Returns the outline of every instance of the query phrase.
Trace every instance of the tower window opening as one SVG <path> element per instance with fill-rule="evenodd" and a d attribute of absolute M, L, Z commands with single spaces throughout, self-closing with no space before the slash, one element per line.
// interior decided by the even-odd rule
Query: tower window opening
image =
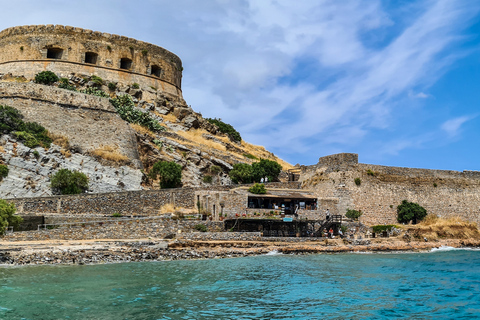
<path fill-rule="evenodd" d="M 161 73 L 161 68 L 159 66 L 155 65 L 154 64 L 151 68 L 151 75 L 158 77 L 160 77 Z"/>
<path fill-rule="evenodd" d="M 86 52 L 85 55 L 85 63 L 92 64 L 97 64 L 97 62 L 98 54 L 93 52 Z"/>
<path fill-rule="evenodd" d="M 122 58 L 120 62 L 120 68 L 123 69 L 130 70 L 132 67 L 132 60 L 128 58 Z"/>
<path fill-rule="evenodd" d="M 63 51 L 63 49 L 59 48 L 48 48 L 47 51 L 47 58 L 50 59 L 62 59 Z"/>

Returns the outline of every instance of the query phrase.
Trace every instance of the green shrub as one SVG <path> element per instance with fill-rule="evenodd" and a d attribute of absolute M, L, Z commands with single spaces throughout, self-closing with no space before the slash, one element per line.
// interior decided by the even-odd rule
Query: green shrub
<path fill-rule="evenodd" d="M 108 89 L 111 91 L 115 91 L 117 87 L 117 84 L 113 82 L 109 82 L 108 85 Z"/>
<path fill-rule="evenodd" d="M 357 178 L 354 179 L 355 184 L 358 186 L 362 185 L 361 184 L 361 179 L 357 177 Z"/>
<path fill-rule="evenodd" d="M 48 85 L 56 82 L 59 80 L 58 76 L 54 73 L 50 71 L 43 71 L 37 74 L 36 75 L 34 81 L 36 83 Z"/>
<path fill-rule="evenodd" d="M 9 172 L 9 169 L 7 165 L 0 164 L 0 181 L 4 179 L 3 178 L 7 177 Z"/>
<path fill-rule="evenodd" d="M 384 231 L 389 231 L 393 228 L 399 228 L 398 226 L 394 225 L 374 225 L 376 226 L 372 226 L 373 232 L 376 233 L 380 233 Z"/>
<path fill-rule="evenodd" d="M 16 109 L 8 106 L 0 105 L 0 129 L 1 133 L 7 134 L 14 131 L 21 129 L 24 123 L 23 120 L 23 115 Z"/>
<path fill-rule="evenodd" d="M 141 86 L 137 83 L 133 83 L 132 86 L 133 89 L 139 89 L 140 87 Z"/>
<path fill-rule="evenodd" d="M 116 212 L 112 214 L 112 217 L 121 217 L 124 215 L 120 214 L 122 213 Z"/>
<path fill-rule="evenodd" d="M 263 184 L 256 183 L 248 189 L 249 192 L 255 194 L 265 194 L 268 192 Z"/>
<path fill-rule="evenodd" d="M 35 151 L 34 149 L 33 154 L 36 159 L 39 159 L 40 155 L 38 151 L 36 149 Z"/>
<path fill-rule="evenodd" d="M 144 48 L 141 52 L 143 56 L 147 56 L 148 52 L 149 51 L 145 49 Z"/>
<path fill-rule="evenodd" d="M 205 175 L 203 178 L 203 182 L 206 183 L 210 183 L 208 184 L 212 183 L 213 179 L 214 178 L 210 175 Z"/>
<path fill-rule="evenodd" d="M 55 193 L 66 194 L 78 194 L 83 192 L 88 189 L 88 177 L 84 173 L 77 171 L 71 171 L 68 169 L 59 169 L 51 178 L 51 187 Z"/>
<path fill-rule="evenodd" d="M 347 209 L 346 213 L 346 217 L 354 220 L 358 220 L 358 219 L 362 214 L 362 212 L 358 210 L 351 209 Z"/>
<path fill-rule="evenodd" d="M 158 176 L 160 180 L 160 188 L 173 188 L 181 186 L 182 170 L 182 166 L 174 162 L 163 161 L 159 161 L 154 164 L 148 175 L 155 180 Z"/>
<path fill-rule="evenodd" d="M 438 186 L 437 183 L 433 183 L 433 187 L 437 188 L 436 187 Z"/>
<path fill-rule="evenodd" d="M 227 134 L 232 141 L 239 142 L 242 140 L 240 134 L 229 124 L 227 124 L 218 119 L 207 118 L 206 120 L 211 123 L 217 126 L 220 132 Z"/>
<path fill-rule="evenodd" d="M 107 98 L 111 97 L 107 94 L 107 93 L 100 89 L 94 87 L 90 87 L 83 90 L 80 90 L 81 93 L 97 96 Z"/>
<path fill-rule="evenodd" d="M 60 78 L 58 87 L 64 89 L 72 91 L 77 91 L 75 86 L 70 84 L 68 79 L 66 78 Z"/>
<path fill-rule="evenodd" d="M 198 224 L 194 226 L 194 229 L 201 232 L 207 232 L 208 230 L 207 226 L 203 224 Z"/>
<path fill-rule="evenodd" d="M 427 211 L 423 207 L 416 203 L 410 202 L 403 200 L 401 204 L 397 208 L 397 221 L 401 223 L 408 223 L 411 221 L 415 224 L 422 220 L 427 214 Z"/>
<path fill-rule="evenodd" d="M 102 86 L 104 82 L 102 78 L 95 75 L 92 75 L 90 79 L 90 81 L 91 81 L 97 86 Z"/>
<path fill-rule="evenodd" d="M 377 176 L 378 174 L 378 173 L 373 171 L 370 169 L 367 170 L 367 175 L 372 176 Z"/>
<path fill-rule="evenodd" d="M 110 99 L 110 101 L 122 119 L 130 123 L 135 123 L 147 128 L 152 131 L 166 131 L 165 127 L 161 126 L 158 121 L 151 117 L 149 113 L 145 113 L 139 110 L 134 108 L 134 104 L 132 99 L 130 95 L 126 94 L 118 97 L 114 99 Z"/>
<path fill-rule="evenodd" d="M 6 228 L 10 226 L 17 227 L 23 220 L 22 218 L 16 215 L 14 215 L 16 211 L 15 205 L 13 203 L 9 203 L 6 201 L 2 199 L 0 199 L 0 235 L 4 235 Z"/>
<path fill-rule="evenodd" d="M 216 165 L 214 165 L 210 167 L 209 171 L 214 175 L 216 175 L 222 171 L 221 167 Z"/>

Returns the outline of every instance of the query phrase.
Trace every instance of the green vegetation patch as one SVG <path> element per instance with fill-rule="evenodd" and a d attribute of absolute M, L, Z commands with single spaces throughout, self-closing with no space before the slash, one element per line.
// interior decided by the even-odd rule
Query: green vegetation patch
<path fill-rule="evenodd" d="M 16 227 L 23 221 L 23 219 L 15 214 L 16 210 L 15 206 L 13 203 L 9 203 L 6 201 L 2 199 L 0 199 L 0 235 L 3 235 L 5 232 L 7 227 L 11 226 Z"/>
<path fill-rule="evenodd" d="M 182 170 L 182 166 L 174 162 L 164 161 L 159 161 L 154 164 L 148 175 L 155 180 L 158 176 L 160 180 L 160 188 L 175 188 L 181 186 Z"/>
<path fill-rule="evenodd" d="M 392 228 L 400 228 L 396 225 L 374 225 L 376 226 L 372 226 L 373 232 L 376 233 L 380 233 L 384 231 L 391 231 Z"/>
<path fill-rule="evenodd" d="M 215 119 L 210 118 L 206 118 L 207 121 L 217 126 L 220 132 L 227 134 L 229 136 L 230 140 L 237 142 L 241 142 L 243 140 L 242 139 L 238 131 L 237 131 L 229 124 L 225 123 L 219 119 L 213 118 Z"/>
<path fill-rule="evenodd" d="M 158 121 L 152 117 L 149 113 L 143 112 L 139 110 L 134 108 L 134 103 L 130 95 L 126 94 L 113 99 L 110 99 L 110 101 L 122 119 L 130 123 L 135 123 L 147 128 L 152 131 L 164 131 L 167 129 L 160 125 Z"/>
<path fill-rule="evenodd" d="M 58 81 L 60 81 L 59 80 L 58 76 L 54 73 L 50 71 L 43 71 L 37 74 L 36 75 L 34 81 L 35 83 L 49 85 Z"/>
<path fill-rule="evenodd" d="M 233 169 L 229 172 L 229 176 L 234 183 L 249 183 L 257 181 L 261 181 L 262 178 L 268 178 L 268 181 L 272 182 L 278 180 L 278 177 L 282 169 L 281 165 L 275 161 L 266 159 L 261 159 L 261 160 L 252 164 L 252 165 L 240 163 L 241 164 L 234 164 Z"/>
<path fill-rule="evenodd" d="M 8 134 L 12 133 L 28 147 L 33 148 L 39 146 L 49 148 L 52 141 L 47 135 L 46 129 L 42 126 L 35 122 L 23 122 L 23 116 L 17 109 L 7 106 L 0 105 L 0 134 Z"/>
<path fill-rule="evenodd" d="M 422 220 L 427 216 L 427 212 L 425 208 L 416 203 L 410 202 L 403 200 L 401 204 L 397 208 L 397 221 L 401 223 L 409 223 L 411 220 L 414 225 Z"/>
<path fill-rule="evenodd" d="M 346 213 L 346 217 L 354 220 L 358 220 L 358 219 L 362 214 L 361 210 L 347 209 Z"/>
<path fill-rule="evenodd" d="M 9 172 L 9 169 L 7 165 L 0 164 L 0 181 L 4 179 L 3 178 L 7 177 Z"/>
<path fill-rule="evenodd" d="M 198 224 L 194 226 L 194 229 L 201 232 L 207 232 L 208 230 L 207 226 L 203 224 Z"/>
<path fill-rule="evenodd" d="M 84 173 L 77 171 L 72 171 L 68 169 L 61 169 L 51 176 L 51 187 L 54 193 L 63 195 L 70 194 L 77 194 L 85 192 L 88 188 L 88 177 Z"/>
<path fill-rule="evenodd" d="M 249 192 L 255 194 L 265 194 L 268 192 L 263 184 L 256 183 L 248 189 Z"/>
<path fill-rule="evenodd" d="M 105 98 L 109 98 L 110 97 L 107 93 L 100 89 L 94 87 L 90 87 L 83 90 L 80 90 L 81 93 L 97 96 Z"/>

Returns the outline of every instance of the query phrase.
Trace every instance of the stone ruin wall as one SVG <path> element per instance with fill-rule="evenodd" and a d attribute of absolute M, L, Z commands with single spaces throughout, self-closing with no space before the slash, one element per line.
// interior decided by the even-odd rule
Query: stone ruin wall
<path fill-rule="evenodd" d="M 38 84 L 30 83 L 6 83 L 0 83 L 0 104 L 17 108 L 24 116 L 26 121 L 34 121 L 42 125 L 49 131 L 55 134 L 67 137 L 71 145 L 77 145 L 85 152 L 92 151 L 103 146 L 112 146 L 120 153 L 132 160 L 137 167 L 141 167 L 137 148 L 137 144 L 134 130 L 125 122 L 118 115 L 108 99 Z"/>
<path fill-rule="evenodd" d="M 344 170 L 339 170 L 337 162 L 322 165 L 322 160 L 319 165 L 303 167 L 304 177 L 310 178 L 312 188 L 319 199 L 335 199 L 337 203 L 333 210 L 333 214 L 344 214 L 348 208 L 362 210 L 363 214 L 360 220 L 369 225 L 396 223 L 396 207 L 404 200 L 420 203 L 429 212 L 444 218 L 457 217 L 480 224 L 480 172 L 472 171 L 461 172 L 457 171 L 420 169 L 382 166 L 350 162 L 342 164 Z M 355 184 L 355 178 L 360 178 L 361 182 L 360 187 Z"/>
<path fill-rule="evenodd" d="M 64 78 L 73 73 L 82 76 L 96 75 L 105 80 L 127 84 L 138 83 L 143 87 L 153 87 L 171 95 L 181 98 L 182 61 L 174 54 L 155 45 L 122 36 L 67 26 L 55 25 L 34 25 L 9 28 L 0 32 L 0 73 L 11 73 L 15 76 L 24 76 L 28 79 L 33 79 L 36 74 L 42 71 L 49 70 Z M 48 56 L 53 50 L 62 50 L 55 59 Z M 121 59 L 131 60 L 131 65 L 127 68 L 122 64 Z M 88 61 L 87 53 L 93 61 Z"/>

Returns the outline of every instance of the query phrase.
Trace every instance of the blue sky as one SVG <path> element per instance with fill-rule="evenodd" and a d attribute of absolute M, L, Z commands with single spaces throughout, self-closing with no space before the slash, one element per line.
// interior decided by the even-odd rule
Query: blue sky
<path fill-rule="evenodd" d="M 0 0 L 2 9 L 1 29 L 13 26 L 35 24 L 63 24 L 128 36 L 161 46 L 177 54 L 184 61 L 183 94 L 188 104 L 206 117 L 217 117 L 234 126 L 246 141 L 261 145 L 290 163 L 315 164 L 321 156 L 341 152 L 358 152 L 360 162 L 395 166 L 459 170 L 479 170 L 480 111 L 478 107 L 480 91 L 480 2 L 465 0 L 382 1 L 378 0 L 304 0 L 300 1 L 268 0 L 205 0 L 79 1 Z"/>

